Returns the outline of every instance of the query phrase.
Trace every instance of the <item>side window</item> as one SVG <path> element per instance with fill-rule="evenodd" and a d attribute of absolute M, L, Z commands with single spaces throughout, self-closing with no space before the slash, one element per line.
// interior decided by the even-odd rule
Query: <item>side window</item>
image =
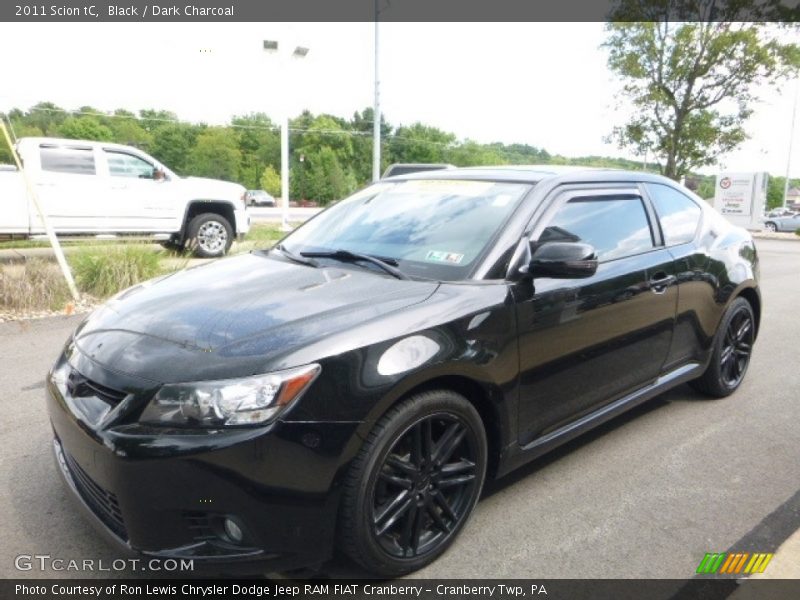
<path fill-rule="evenodd" d="M 41 169 L 47 171 L 76 174 L 91 175 L 95 175 L 96 173 L 94 154 L 91 148 L 44 146 L 40 146 Z"/>
<path fill-rule="evenodd" d="M 693 200 L 676 190 L 668 186 L 659 184 L 646 184 L 649 193 L 660 221 L 666 246 L 670 246 L 688 242 L 693 239 L 701 218 L 702 210 Z"/>
<path fill-rule="evenodd" d="M 562 206 L 545 229 L 539 239 L 540 243 L 548 241 L 581 241 L 591 244 L 597 250 L 599 261 L 607 261 L 648 251 L 655 246 L 649 222 L 642 200 L 637 196 L 596 196 L 574 198 Z"/>
<path fill-rule="evenodd" d="M 127 177 L 149 179 L 153 179 L 154 173 L 154 166 L 146 160 L 127 153 L 108 150 L 104 150 L 108 163 L 110 176 Z"/>

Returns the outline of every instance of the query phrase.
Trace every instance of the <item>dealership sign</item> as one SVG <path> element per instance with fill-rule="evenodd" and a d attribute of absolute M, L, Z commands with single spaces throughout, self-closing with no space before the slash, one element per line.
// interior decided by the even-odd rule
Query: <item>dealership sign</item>
<path fill-rule="evenodd" d="M 760 172 L 728 172 L 719 174 L 716 179 L 714 205 L 717 210 L 735 224 L 749 228 L 760 228 L 760 221 L 766 201 L 768 174 Z"/>

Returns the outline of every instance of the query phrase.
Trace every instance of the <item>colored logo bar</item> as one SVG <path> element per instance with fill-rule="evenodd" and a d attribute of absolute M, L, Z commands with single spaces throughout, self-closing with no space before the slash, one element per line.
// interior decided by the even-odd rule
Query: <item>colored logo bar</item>
<path fill-rule="evenodd" d="M 697 574 L 742 574 L 763 573 L 774 555 L 771 553 L 757 553 L 735 552 L 733 553 L 706 553 L 696 570 Z"/>

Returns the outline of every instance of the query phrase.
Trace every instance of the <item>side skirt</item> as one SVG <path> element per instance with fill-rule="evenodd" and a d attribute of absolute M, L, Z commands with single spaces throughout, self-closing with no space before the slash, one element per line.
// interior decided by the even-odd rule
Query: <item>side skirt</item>
<path fill-rule="evenodd" d="M 687 363 L 661 376 L 651 384 L 635 391 L 609 404 L 603 406 L 595 411 L 560 428 L 519 447 L 514 456 L 509 456 L 505 464 L 500 469 L 498 475 L 504 474 L 542 455 L 611 419 L 656 396 L 676 386 L 700 376 L 706 367 L 700 363 Z"/>

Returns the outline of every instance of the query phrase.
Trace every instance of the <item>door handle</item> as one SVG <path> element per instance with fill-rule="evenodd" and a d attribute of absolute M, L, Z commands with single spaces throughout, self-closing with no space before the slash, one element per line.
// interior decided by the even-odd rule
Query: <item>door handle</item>
<path fill-rule="evenodd" d="M 649 287 L 652 292 L 656 294 L 663 294 L 671 284 L 676 281 L 676 277 L 673 275 L 668 275 L 663 272 L 657 272 L 649 282 Z"/>

